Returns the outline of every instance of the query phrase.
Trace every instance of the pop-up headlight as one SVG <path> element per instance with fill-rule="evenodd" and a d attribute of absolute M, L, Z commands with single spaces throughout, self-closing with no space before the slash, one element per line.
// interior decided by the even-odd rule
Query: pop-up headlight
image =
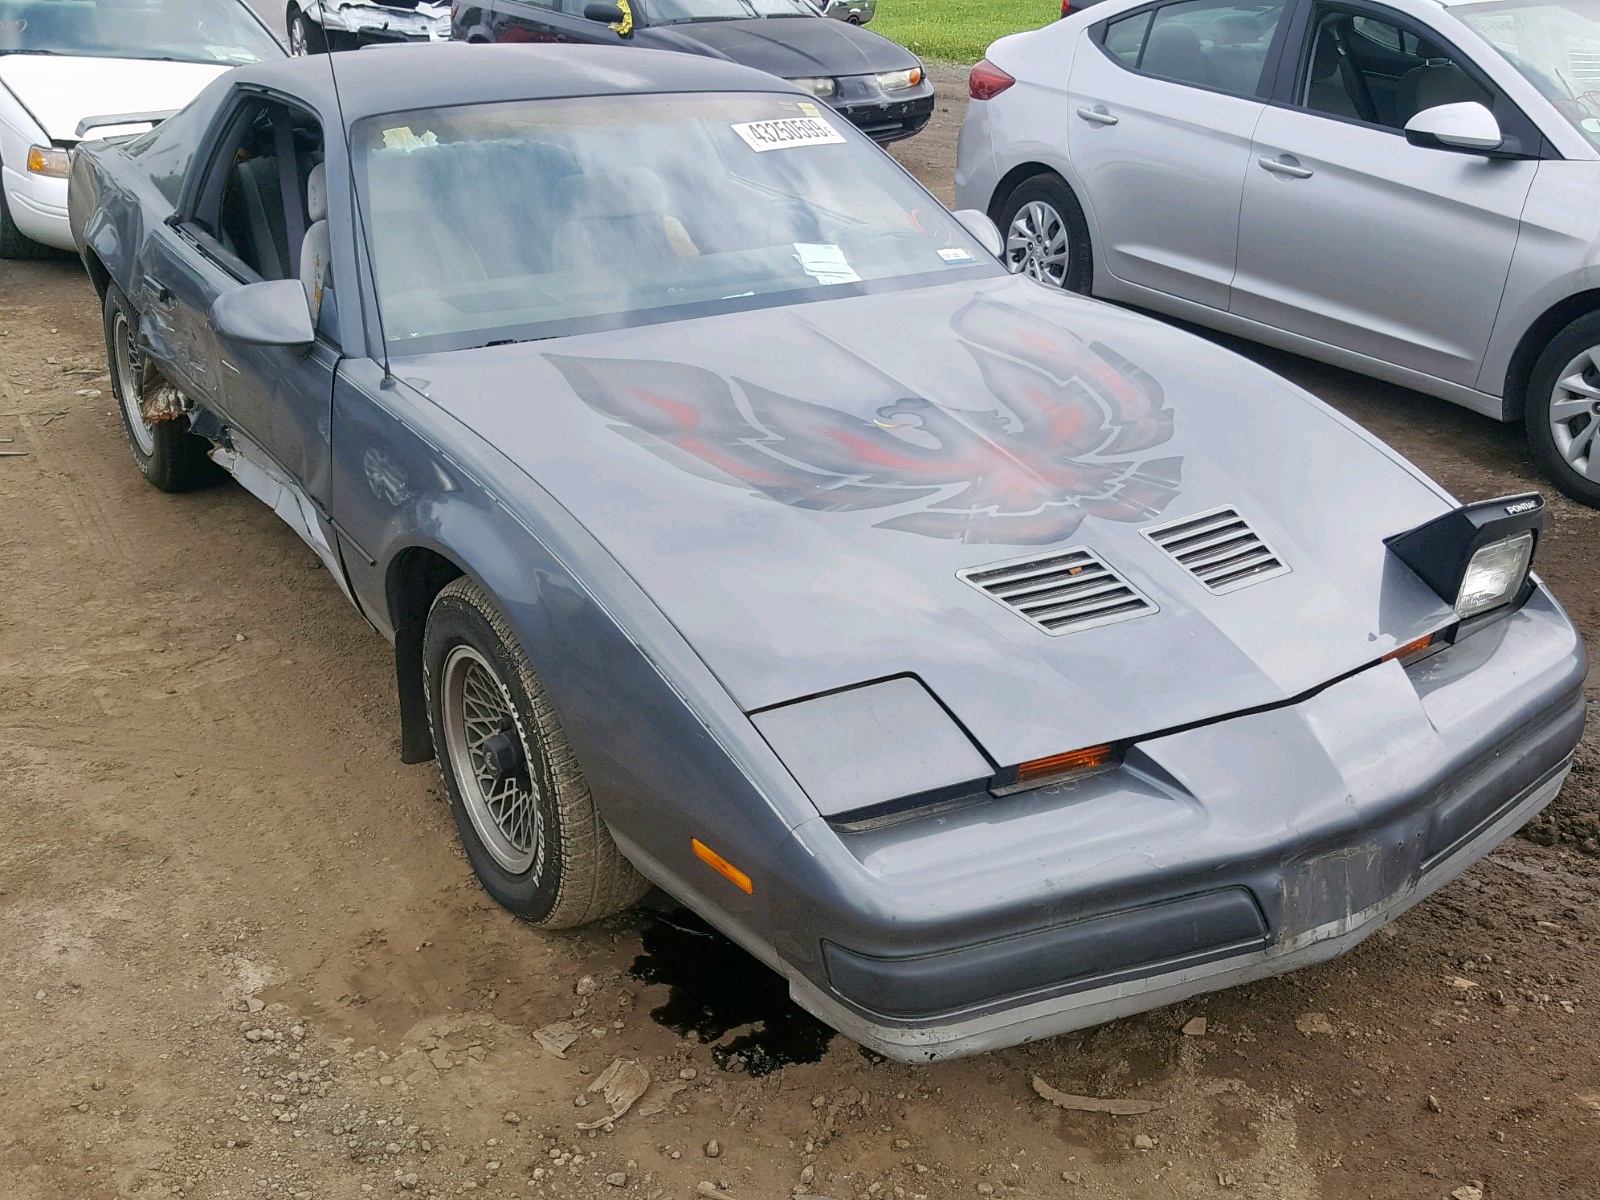
<path fill-rule="evenodd" d="M 1466 621 L 1525 599 L 1529 569 L 1544 522 L 1544 503 L 1541 496 L 1532 493 L 1469 504 L 1408 532 L 1386 539 L 1390 550 L 1453 608 L 1458 619 Z"/>
<path fill-rule="evenodd" d="M 1474 553 L 1463 576 L 1454 604 L 1458 618 L 1468 618 L 1510 602 L 1521 589 L 1531 561 L 1534 539 L 1532 530 L 1486 544 Z"/>

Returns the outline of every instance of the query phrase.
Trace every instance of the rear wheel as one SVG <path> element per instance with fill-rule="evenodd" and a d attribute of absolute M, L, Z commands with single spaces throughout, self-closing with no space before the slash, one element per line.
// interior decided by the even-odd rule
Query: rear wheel
<path fill-rule="evenodd" d="M 109 283 L 104 304 L 104 324 L 111 386 L 121 412 L 126 433 L 138 467 L 147 480 L 164 492 L 180 492 L 194 489 L 216 480 L 218 470 L 207 455 L 208 443 L 190 432 L 187 416 L 156 422 L 146 421 L 141 406 L 145 361 L 137 339 L 138 318 L 118 286 Z"/>
<path fill-rule="evenodd" d="M 1600 313 L 1591 313 L 1572 322 L 1551 340 L 1532 371 L 1524 407 L 1525 427 L 1531 450 L 1544 472 L 1560 490 L 1576 501 L 1600 508 Z"/>
<path fill-rule="evenodd" d="M 1066 183 L 1054 174 L 1042 174 L 1025 179 L 1007 197 L 998 223 L 1005 237 L 1004 262 L 1013 273 L 1024 273 L 1046 285 L 1087 294 L 1092 284 L 1092 261 L 1088 228 L 1079 203 Z"/>
<path fill-rule="evenodd" d="M 53 252 L 51 248 L 35 241 L 22 233 L 13 221 L 2 183 L 0 185 L 0 259 L 33 259 L 51 256 Z"/>
<path fill-rule="evenodd" d="M 287 25 L 290 53 L 296 56 L 325 53 L 329 48 L 324 30 L 297 9 L 290 8 Z"/>
<path fill-rule="evenodd" d="M 649 885 L 622 856 L 594 804 L 589 788 L 542 684 L 501 613 L 475 583 L 463 576 L 443 588 L 431 607 L 424 637 L 424 683 L 435 750 L 468 861 L 489 895 L 506 909 L 536 924 L 559 928 L 581 925 L 615 913 L 642 897 Z"/>

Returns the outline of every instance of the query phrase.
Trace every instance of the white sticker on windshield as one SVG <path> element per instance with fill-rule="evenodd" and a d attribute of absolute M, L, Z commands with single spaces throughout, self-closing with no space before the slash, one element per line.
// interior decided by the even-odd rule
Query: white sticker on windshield
<path fill-rule="evenodd" d="M 846 140 L 829 122 L 819 116 L 785 118 L 731 125 L 731 129 L 748 145 L 757 152 L 800 146 L 842 143 Z"/>
<path fill-rule="evenodd" d="M 812 244 L 794 243 L 798 259 L 803 270 L 822 284 L 835 284 L 857 282 L 861 278 L 849 265 L 840 247 L 833 244 Z"/>
<path fill-rule="evenodd" d="M 965 249 L 957 248 L 942 248 L 937 251 L 939 255 L 945 262 L 954 263 L 970 263 L 974 261 L 973 255 Z"/>

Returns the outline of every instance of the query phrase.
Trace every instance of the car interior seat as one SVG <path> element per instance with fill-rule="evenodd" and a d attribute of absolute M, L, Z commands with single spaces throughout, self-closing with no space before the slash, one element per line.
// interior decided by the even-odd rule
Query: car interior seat
<path fill-rule="evenodd" d="M 1170 21 L 1159 23 L 1149 33 L 1140 66 L 1141 71 L 1177 80 L 1208 86 L 1220 85 L 1197 34 L 1191 27 Z"/>
<path fill-rule="evenodd" d="M 1234 94 L 1245 95 L 1254 94 L 1259 84 L 1270 42 L 1271 25 L 1265 32 L 1257 20 L 1241 13 L 1220 18 L 1210 26 L 1213 45 L 1208 58 L 1220 86 Z"/>
<path fill-rule="evenodd" d="M 1347 86 L 1340 53 L 1331 28 L 1325 24 L 1318 32 L 1313 52 L 1305 102 L 1306 106 L 1314 111 L 1356 119 L 1362 118 Z"/>
<path fill-rule="evenodd" d="M 1400 77 L 1396 89 L 1397 120 L 1402 126 L 1418 113 L 1432 107 L 1453 103 L 1476 102 L 1493 109 L 1493 97 L 1453 62 L 1428 62 L 1410 70 Z"/>
<path fill-rule="evenodd" d="M 680 220 L 669 211 L 667 192 L 658 175 L 648 168 L 634 167 L 617 171 L 567 176 L 556 187 L 556 207 L 566 220 L 556 231 L 551 251 L 556 270 L 617 266 L 639 261 L 656 262 L 696 256 L 701 252 Z"/>
<path fill-rule="evenodd" d="M 232 180 L 237 184 L 238 220 L 231 231 L 234 251 L 245 261 L 254 266 L 263 279 L 274 280 L 287 278 L 288 247 L 280 239 L 284 238 L 285 221 L 277 158 L 263 155 L 247 159 L 236 164 Z"/>
<path fill-rule="evenodd" d="M 314 327 L 321 311 L 324 291 L 327 285 L 331 247 L 327 214 L 328 210 L 325 166 L 319 162 L 310 171 L 306 184 L 306 217 L 308 224 L 300 249 L 299 262 L 299 276 L 306 292 Z"/>

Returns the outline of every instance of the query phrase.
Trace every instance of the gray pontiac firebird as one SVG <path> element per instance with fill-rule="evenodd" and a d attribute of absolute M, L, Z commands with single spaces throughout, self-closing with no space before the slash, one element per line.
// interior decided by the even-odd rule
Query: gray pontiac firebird
<path fill-rule="evenodd" d="M 568 927 L 620 910 L 656 883 L 787 978 L 796 1001 L 865 1045 L 901 1060 L 937 1059 L 1050 1035 L 1332 957 L 1481 858 L 1557 794 L 1585 720 L 1583 645 L 1531 566 L 1545 516 L 1537 495 L 1462 506 L 1392 451 L 1300 390 L 1222 349 L 1150 319 L 1007 275 L 985 217 L 949 213 L 849 124 L 775 79 L 727 63 L 620 49 L 437 46 L 374 51 L 328 59 L 241 66 L 148 135 L 81 146 L 70 179 L 72 228 L 103 302 L 111 372 L 138 467 L 161 490 L 192 488 L 225 470 L 293 526 L 394 650 L 405 761 L 439 759 L 469 862 L 496 901 L 536 923 Z"/>

